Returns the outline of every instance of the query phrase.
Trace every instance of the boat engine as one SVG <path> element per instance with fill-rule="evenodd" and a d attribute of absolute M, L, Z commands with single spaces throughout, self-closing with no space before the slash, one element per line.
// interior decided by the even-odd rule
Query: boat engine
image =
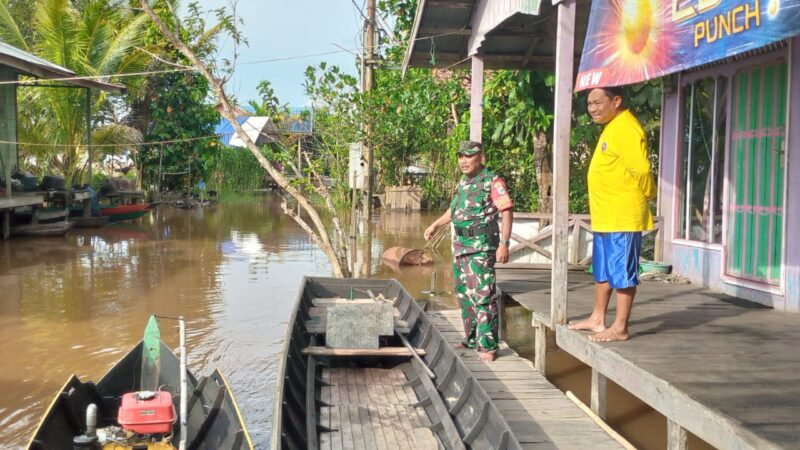
<path fill-rule="evenodd" d="M 129 393 L 123 395 L 117 418 L 119 426 L 115 425 L 97 428 L 97 408 L 93 403 L 87 408 L 86 419 L 87 428 L 85 434 L 77 436 L 73 439 L 73 450 L 172 450 L 176 448 L 171 444 L 173 429 L 173 425 L 176 420 L 176 414 L 172 399 L 172 395 L 168 392 L 141 391 Z"/>
<path fill-rule="evenodd" d="M 156 392 L 150 391 L 143 391 L 124 394 L 118 414 L 118 422 L 123 429 L 138 434 L 170 434 L 176 418 L 176 414 L 172 399 L 172 395 L 168 392 L 160 391 Z"/>
<path fill-rule="evenodd" d="M 97 406 L 94 404 L 89 404 L 86 413 L 86 422 L 87 428 L 85 434 L 74 437 L 73 442 L 73 449 L 78 450 L 86 449 L 93 450 L 98 450 L 98 439 L 96 431 L 97 417 Z"/>

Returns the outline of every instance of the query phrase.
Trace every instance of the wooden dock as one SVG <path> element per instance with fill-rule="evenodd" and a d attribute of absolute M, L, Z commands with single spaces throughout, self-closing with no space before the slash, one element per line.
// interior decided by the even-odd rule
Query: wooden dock
<path fill-rule="evenodd" d="M 0 239 L 10 239 L 11 231 L 12 210 L 19 207 L 41 205 L 44 201 L 44 195 L 35 193 L 14 193 L 13 196 L 0 197 Z"/>
<path fill-rule="evenodd" d="M 601 412 L 605 409 L 603 387 L 609 378 L 668 418 L 669 448 L 685 448 L 686 429 L 717 448 L 800 448 L 800 353 L 796 350 L 800 339 L 800 315 L 775 311 L 764 306 L 692 285 L 677 285 L 643 282 L 638 290 L 630 323 L 631 340 L 625 342 L 595 343 L 588 340 L 585 333 L 572 331 L 562 324 L 554 329 L 558 346 L 592 368 L 592 397 L 598 401 L 593 407 Z M 498 283 L 501 290 L 534 313 L 534 321 L 549 326 L 550 296 L 550 272 L 546 270 L 515 270 L 498 270 Z M 588 316 L 592 307 L 594 286 L 591 275 L 570 271 L 568 287 L 569 304 L 568 317 L 572 320 Z M 613 320 L 615 301 L 612 297 L 608 320 Z"/>
<path fill-rule="evenodd" d="M 520 357 L 503 342 L 498 359 L 490 364 L 480 362 L 475 351 L 468 349 L 456 349 L 457 353 L 492 399 L 495 405 L 502 414 L 524 449 L 618 449 L 623 447 L 605 432 L 573 402 L 535 370 L 531 362 Z M 450 344 L 456 344 L 463 336 L 460 312 L 455 310 L 439 310 L 426 313 Z"/>

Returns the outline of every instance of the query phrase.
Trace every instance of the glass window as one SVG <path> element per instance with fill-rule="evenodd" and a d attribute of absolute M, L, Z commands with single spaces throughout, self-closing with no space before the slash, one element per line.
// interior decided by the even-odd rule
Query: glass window
<path fill-rule="evenodd" d="M 725 129 L 727 109 L 726 78 L 706 78 L 685 86 L 683 90 L 683 137 L 680 162 L 681 172 L 680 184 L 681 212 L 677 234 L 679 238 L 712 243 L 721 243 L 722 221 L 722 197 L 725 144 Z"/>

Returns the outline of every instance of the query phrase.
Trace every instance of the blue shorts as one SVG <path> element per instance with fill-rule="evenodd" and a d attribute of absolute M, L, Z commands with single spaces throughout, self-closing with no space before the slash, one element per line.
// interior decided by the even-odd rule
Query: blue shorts
<path fill-rule="evenodd" d="M 607 233 L 595 232 L 593 238 L 592 268 L 595 281 L 599 283 L 608 282 L 611 288 L 622 289 L 637 286 L 639 282 L 638 275 L 642 232 L 611 232 Z"/>

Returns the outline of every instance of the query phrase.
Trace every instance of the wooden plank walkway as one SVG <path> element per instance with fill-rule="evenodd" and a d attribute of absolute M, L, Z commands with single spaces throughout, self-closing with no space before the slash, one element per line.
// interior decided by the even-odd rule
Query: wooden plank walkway
<path fill-rule="evenodd" d="M 708 290 L 696 285 L 672 285 L 643 281 L 638 290 L 630 323 L 631 340 L 625 342 L 595 343 L 588 340 L 585 333 L 571 331 L 565 326 L 556 326 L 557 345 L 621 386 L 679 425 L 719 448 L 800 448 L 800 352 L 796 349 L 800 342 L 800 315 L 775 311 L 764 306 Z M 548 316 L 550 304 L 550 272 L 543 270 L 498 270 L 498 283 L 501 290 L 535 313 L 535 317 Z M 588 316 L 593 302 L 593 281 L 590 275 L 580 272 L 569 272 L 568 317 L 572 320 Z M 609 310 L 609 322 L 614 317 L 616 301 L 612 298 Z"/>
<path fill-rule="evenodd" d="M 618 449 L 622 447 L 600 428 L 560 391 L 535 370 L 531 362 L 520 357 L 503 342 L 498 353 L 498 359 L 489 364 L 480 362 L 475 351 L 467 349 L 455 349 L 457 353 L 493 400 L 522 446 L 527 449 Z M 454 345 L 462 338 L 463 330 L 459 311 L 453 310 L 427 311 L 428 316 L 447 340 Z"/>
<path fill-rule="evenodd" d="M 41 205 L 44 201 L 44 195 L 39 193 L 14 193 L 13 197 L 0 197 L 0 210 L 1 210 L 26 206 Z"/>

